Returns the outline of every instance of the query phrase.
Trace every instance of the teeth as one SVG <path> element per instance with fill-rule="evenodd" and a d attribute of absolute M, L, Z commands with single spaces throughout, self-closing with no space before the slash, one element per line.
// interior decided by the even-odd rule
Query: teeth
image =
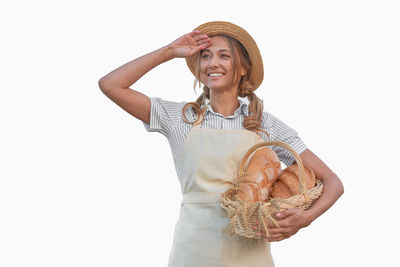
<path fill-rule="evenodd" d="M 216 77 L 221 76 L 224 74 L 218 73 L 210 73 L 209 76 L 212 77 Z"/>

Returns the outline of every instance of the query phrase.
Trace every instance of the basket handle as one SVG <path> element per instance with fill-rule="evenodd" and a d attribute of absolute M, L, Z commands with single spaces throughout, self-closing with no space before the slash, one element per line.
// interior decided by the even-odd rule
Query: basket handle
<path fill-rule="evenodd" d="M 249 156 L 257 149 L 264 146 L 278 146 L 284 148 L 290 152 L 293 156 L 294 157 L 296 162 L 299 167 L 299 193 L 304 195 L 305 199 L 309 201 L 309 198 L 306 192 L 305 187 L 306 189 L 305 182 L 305 172 L 303 163 L 300 157 L 296 151 L 290 146 L 287 144 L 283 142 L 277 141 L 268 141 L 264 142 L 261 142 L 254 145 L 246 152 L 242 159 L 239 167 L 239 171 L 238 176 L 242 175 L 244 171 L 245 165 Z"/>

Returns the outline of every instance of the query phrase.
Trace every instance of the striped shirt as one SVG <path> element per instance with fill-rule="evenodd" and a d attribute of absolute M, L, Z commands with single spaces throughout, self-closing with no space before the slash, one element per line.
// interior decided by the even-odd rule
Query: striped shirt
<path fill-rule="evenodd" d="M 149 124 L 143 122 L 145 129 L 149 132 L 158 132 L 164 135 L 168 139 L 171 149 L 176 170 L 179 180 L 181 180 L 183 171 L 182 159 L 183 147 L 186 137 L 194 125 L 183 122 L 182 107 L 188 102 L 175 102 L 162 99 L 158 97 L 150 98 L 151 102 L 151 112 Z M 264 111 L 261 124 L 261 128 L 270 134 L 271 140 L 283 141 L 289 145 L 299 154 L 306 150 L 306 146 L 298 136 L 297 132 L 282 122 L 272 114 Z M 211 105 L 209 104 L 200 128 L 239 130 L 245 130 L 243 124 L 244 118 L 248 116 L 248 104 L 239 98 L 240 105 L 236 110 L 233 115 L 227 116 L 214 112 Z M 289 167 L 294 161 L 294 159 L 290 152 L 280 147 L 270 147 L 275 151 L 282 162 Z M 191 108 L 188 108 L 185 113 L 187 120 L 193 122 L 196 118 L 196 116 Z M 268 138 L 264 132 L 261 134 L 263 141 L 268 141 Z"/>

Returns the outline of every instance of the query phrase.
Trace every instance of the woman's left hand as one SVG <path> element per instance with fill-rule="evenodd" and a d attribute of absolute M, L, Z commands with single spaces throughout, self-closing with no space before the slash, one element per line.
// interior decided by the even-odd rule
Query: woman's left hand
<path fill-rule="evenodd" d="M 293 208 L 284 211 L 276 212 L 275 216 L 279 225 L 279 228 L 269 222 L 268 226 L 268 230 L 270 235 L 268 238 L 264 232 L 259 232 L 259 235 L 264 238 L 264 241 L 271 242 L 275 242 L 283 240 L 290 237 L 295 234 L 301 229 L 309 225 L 311 221 L 306 211 L 301 209 Z"/>
<path fill-rule="evenodd" d="M 313 203 L 311 207 L 306 210 L 298 209 L 294 208 L 276 213 L 275 216 L 280 227 L 277 227 L 271 223 L 268 223 L 268 228 L 270 235 L 268 238 L 264 233 L 257 233 L 268 242 L 280 241 L 290 237 L 298 232 L 298 230 L 307 226 L 332 206 L 339 197 L 343 194 L 344 190 L 343 185 L 337 175 L 321 160 L 310 150 L 306 149 L 300 156 L 303 164 L 309 167 L 314 171 L 316 178 L 320 180 L 323 184 L 323 190 L 321 196 Z"/>

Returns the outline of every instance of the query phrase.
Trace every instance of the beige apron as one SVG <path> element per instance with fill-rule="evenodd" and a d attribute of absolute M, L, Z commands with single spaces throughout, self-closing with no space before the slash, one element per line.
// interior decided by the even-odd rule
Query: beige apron
<path fill-rule="evenodd" d="M 228 189 L 229 185 L 223 184 L 224 181 L 232 181 L 236 174 L 241 158 L 251 146 L 261 141 L 260 137 L 253 132 L 245 130 L 225 130 L 200 128 L 200 124 L 196 124 L 187 136 L 183 150 L 183 174 L 181 184 L 183 195 L 179 218 L 175 228 L 173 245 L 170 253 L 168 266 L 173 267 L 269 267 L 274 265 L 270 251 L 270 244 L 260 240 L 250 240 L 230 235 L 229 220 L 225 210 L 221 206 L 221 194 Z"/>

